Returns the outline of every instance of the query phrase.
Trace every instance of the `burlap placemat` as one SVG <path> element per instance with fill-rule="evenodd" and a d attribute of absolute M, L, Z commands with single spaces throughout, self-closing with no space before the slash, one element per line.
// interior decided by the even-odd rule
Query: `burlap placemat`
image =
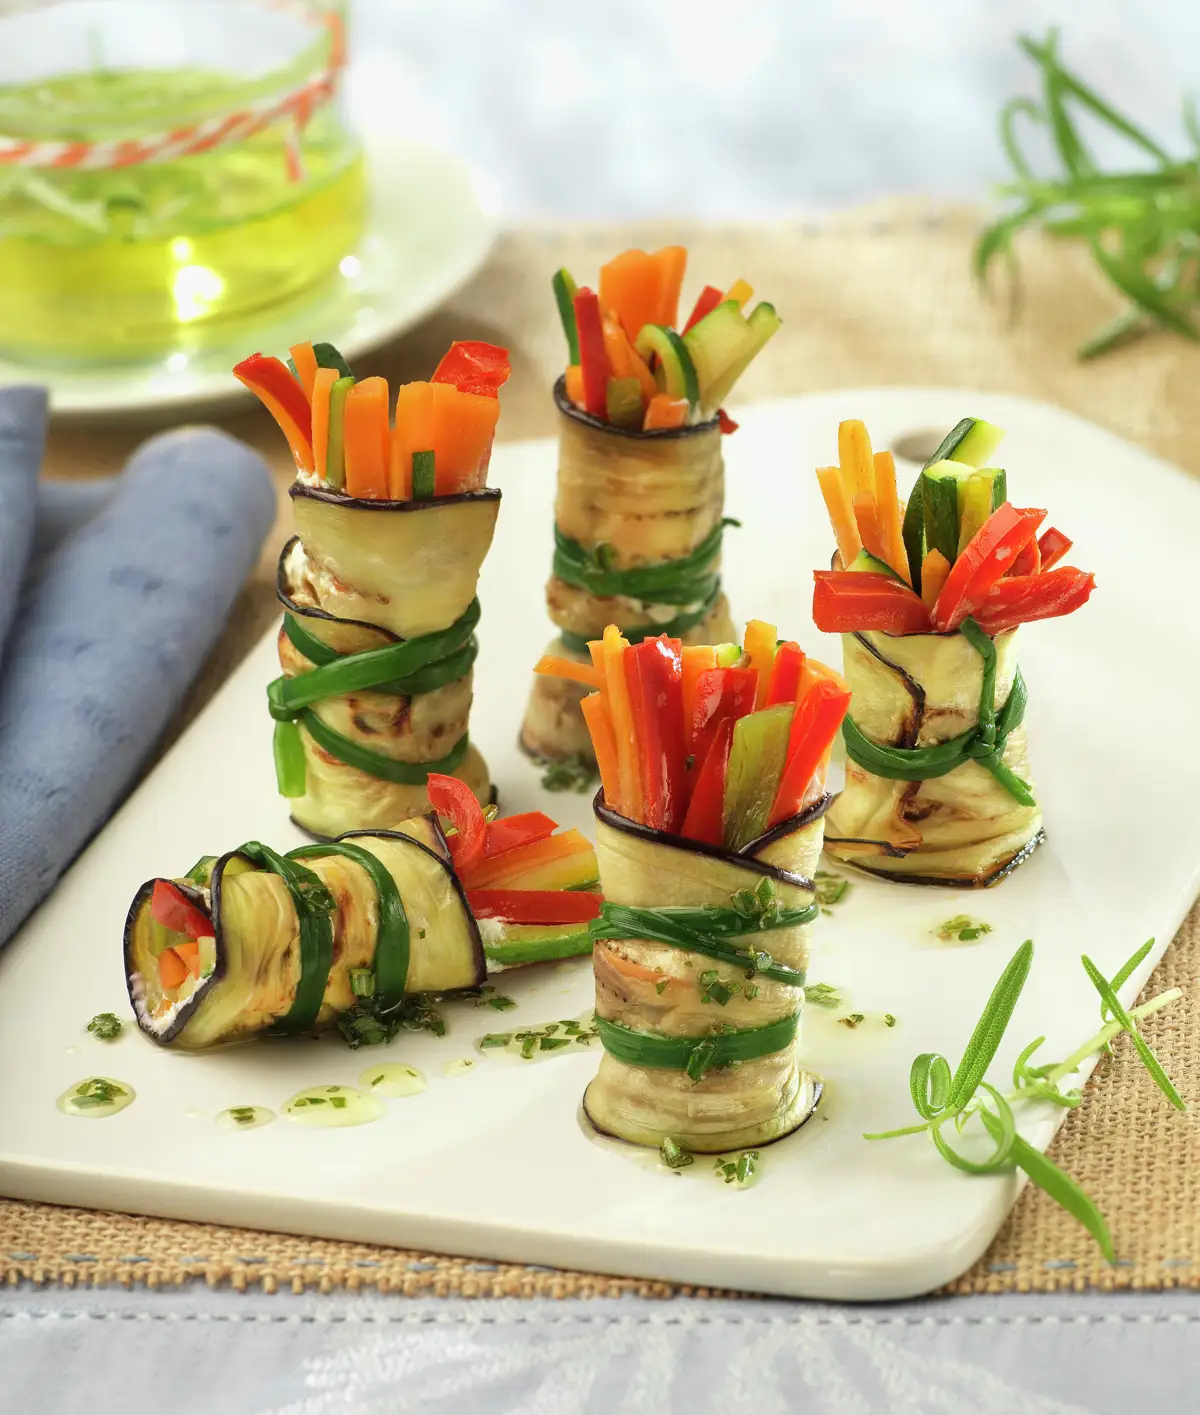
<path fill-rule="evenodd" d="M 563 362 L 561 336 L 548 287 L 549 272 L 564 263 L 586 279 L 622 246 L 686 242 L 697 279 L 743 276 L 775 303 L 787 321 L 766 355 L 752 366 L 739 391 L 740 400 L 871 384 L 958 385 L 1020 393 L 1069 409 L 1200 473 L 1200 349 L 1159 334 L 1090 366 L 1076 363 L 1073 348 L 1120 307 L 1080 250 L 1033 235 L 1022 246 L 1024 315 L 1012 326 L 1004 300 L 980 298 L 968 271 L 977 215 L 894 202 L 812 222 L 750 228 L 655 226 L 508 233 L 479 277 L 437 315 L 401 342 L 355 364 L 394 379 L 424 377 L 452 337 L 490 338 L 511 349 L 515 374 L 505 394 L 500 436 L 509 439 L 546 435 L 553 430 L 547 388 Z M 1094 1195 L 1111 1224 L 1121 1257 L 1108 1267 L 1082 1229 L 1039 1191 L 1029 1187 L 986 1256 L 947 1290 L 960 1293 L 1095 1287 L 1200 1287 L 1200 1134 L 1192 1117 L 1175 1114 L 1121 1045 L 1097 1070 L 1084 1105 L 1068 1116 L 1051 1154 Z M 687 1290 L 670 1285 L 0 1200 L 0 1271 L 10 1280 L 170 1285 L 194 1276 L 244 1287 L 375 1288 L 415 1295 L 556 1296 L 670 1295 Z M 229 430 L 260 447 L 279 470 L 280 517 L 258 567 L 171 735 L 177 735 L 264 631 L 277 611 L 271 589 L 275 557 L 288 530 L 282 441 L 264 415 L 250 409 L 219 419 Z M 1186 1098 L 1200 1095 L 1200 909 L 1194 910 L 1151 981 L 1152 990 L 1178 985 L 1186 995 L 1176 1006 L 1147 1020 L 1144 1031 Z M 47 460 L 50 475 L 80 476 L 115 471 L 153 423 L 55 427 Z M 531 553 L 543 553 L 544 527 L 530 528 Z"/>

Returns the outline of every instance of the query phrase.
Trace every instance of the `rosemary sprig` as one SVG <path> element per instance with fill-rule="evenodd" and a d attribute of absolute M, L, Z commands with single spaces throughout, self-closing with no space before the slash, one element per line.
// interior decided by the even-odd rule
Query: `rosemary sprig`
<path fill-rule="evenodd" d="M 1062 1063 L 1033 1067 L 1029 1063 L 1045 1037 L 1036 1038 L 1019 1055 L 1013 1069 L 1013 1092 L 1005 1096 L 983 1078 L 1003 1038 L 1034 958 L 1032 940 L 1027 940 L 1010 960 L 987 1003 L 955 1072 L 940 1054 L 926 1053 L 915 1058 L 910 1073 L 910 1092 L 922 1123 L 863 1136 L 871 1141 L 927 1132 L 942 1157 L 967 1174 L 989 1174 L 1018 1168 L 1088 1229 L 1110 1263 L 1115 1256 L 1107 1224 L 1091 1197 L 1051 1161 L 1019 1137 L 1012 1105 L 1027 1100 L 1042 1100 L 1071 1109 L 1083 1099 L 1079 1090 L 1061 1091 L 1058 1084 L 1122 1031 L 1128 1032 L 1149 1074 L 1173 1105 L 1182 1110 L 1185 1104 L 1151 1049 L 1137 1031 L 1137 1020 L 1172 1003 L 1181 993 L 1173 988 L 1128 1011 L 1115 994 L 1153 947 L 1153 939 L 1136 952 L 1109 981 L 1085 954 L 1080 961 L 1100 995 L 1105 1026 Z M 983 1160 L 974 1160 L 955 1149 L 943 1129 L 950 1124 L 958 1134 L 976 1114 L 995 1147 Z"/>
<path fill-rule="evenodd" d="M 1084 240 L 1103 274 L 1130 300 L 1130 308 L 1079 347 L 1080 359 L 1094 358 L 1158 325 L 1196 341 L 1200 335 L 1194 316 L 1200 297 L 1200 135 L 1193 112 L 1185 105 L 1184 124 L 1194 155 L 1177 160 L 1128 118 L 1121 114 L 1060 63 L 1057 31 L 1051 30 L 1043 42 L 1023 34 L 1017 43 L 1039 68 L 1043 90 L 1040 103 L 1021 96 L 1010 101 L 1000 114 L 1000 138 L 1013 169 L 1013 180 L 998 190 L 1018 204 L 983 231 L 974 254 L 976 276 L 982 281 L 996 257 L 1003 257 L 1009 264 L 1014 302 L 1018 293 L 1013 237 L 1025 227 L 1039 226 L 1050 234 Z M 1129 143 L 1150 166 L 1106 173 L 1098 169 L 1078 130 L 1073 113 L 1097 121 Z M 1025 155 L 1015 131 L 1018 119 L 1044 127 L 1063 171 L 1055 177 L 1038 177 Z"/>

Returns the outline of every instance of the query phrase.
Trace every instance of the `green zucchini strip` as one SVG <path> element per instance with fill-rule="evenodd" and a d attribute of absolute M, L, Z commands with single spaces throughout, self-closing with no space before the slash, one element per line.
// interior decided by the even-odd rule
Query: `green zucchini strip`
<path fill-rule="evenodd" d="M 961 625 L 961 633 L 984 660 L 983 675 L 977 725 L 966 732 L 932 747 L 903 748 L 878 744 L 864 735 L 849 714 L 843 722 L 843 736 L 848 756 L 869 773 L 886 779 L 916 781 L 942 777 L 971 759 L 980 762 L 1020 804 L 1033 807 L 1036 803 L 1027 784 L 1002 761 L 1008 736 L 1023 721 L 1028 695 L 1023 677 L 1018 667 L 1009 696 L 998 715 L 993 711 L 997 660 L 994 641 L 969 617 Z"/>
<path fill-rule="evenodd" d="M 677 559 L 621 570 L 607 569 L 597 558 L 596 551 L 589 552 L 577 541 L 564 535 L 556 524 L 554 529 L 555 545 L 553 572 L 558 578 L 598 597 L 620 596 L 658 603 L 684 605 L 708 597 L 720 579 L 713 565 L 720 553 L 724 527 L 741 524 L 732 518 L 723 518 L 688 555 Z"/>
<path fill-rule="evenodd" d="M 377 778 L 398 784 L 423 785 L 432 773 L 451 774 L 465 759 L 469 744 L 468 733 L 464 734 L 442 759 L 424 762 L 406 762 L 393 759 L 351 740 L 330 727 L 309 709 L 301 709 L 295 719 L 325 751 L 342 762 Z"/>
<path fill-rule="evenodd" d="M 377 893 L 379 919 L 372 965 L 375 979 L 374 999 L 382 1011 L 400 1005 L 405 995 L 410 955 L 410 929 L 402 898 L 393 877 L 378 858 L 363 847 L 346 842 L 330 842 L 299 847 L 289 852 L 288 859 L 309 859 L 340 855 L 360 865 L 371 879 Z"/>
<path fill-rule="evenodd" d="M 757 1028 L 735 1029 L 702 1037 L 672 1037 L 637 1030 L 601 1017 L 595 1019 L 604 1049 L 617 1060 L 627 1064 L 654 1069 L 684 1070 L 693 1081 L 699 1081 L 708 1070 L 738 1062 L 750 1061 L 784 1049 L 796 1038 L 799 1022 L 798 1012 Z"/>
<path fill-rule="evenodd" d="M 660 943 L 703 955 L 716 961 L 745 970 L 747 977 L 762 976 L 791 986 L 802 987 L 806 976 L 804 972 L 776 962 L 769 952 L 744 950 L 718 941 L 723 937 L 745 937 L 751 934 L 809 923 L 818 916 L 819 907 L 815 901 L 803 909 L 781 910 L 768 922 L 757 922 L 731 908 L 645 908 L 603 903 L 600 916 L 589 925 L 591 940 L 633 938 Z"/>
<path fill-rule="evenodd" d="M 638 644 L 648 638 L 664 635 L 670 638 L 680 638 L 706 619 L 712 612 L 720 596 L 720 585 L 719 580 L 713 587 L 709 596 L 697 609 L 689 611 L 667 622 L 620 629 L 622 634 L 630 644 Z M 566 649 L 587 654 L 589 638 L 564 629 L 560 631 L 560 639 Z"/>
<path fill-rule="evenodd" d="M 299 930 L 300 975 L 291 1006 L 271 1030 L 277 1034 L 291 1034 L 310 1030 L 314 1025 L 322 1004 L 333 960 L 333 930 L 330 916 L 336 906 L 332 895 L 316 874 L 301 864 L 256 841 L 242 844 L 235 853 L 244 856 L 254 864 L 279 876 L 287 888 L 297 915 Z"/>

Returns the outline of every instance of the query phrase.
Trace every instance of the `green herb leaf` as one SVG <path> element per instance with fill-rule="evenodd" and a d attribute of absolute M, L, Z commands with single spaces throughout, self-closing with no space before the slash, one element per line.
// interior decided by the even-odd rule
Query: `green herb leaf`
<path fill-rule="evenodd" d="M 660 1157 L 662 1162 L 668 1169 L 679 1170 L 694 1163 L 694 1155 L 668 1136 L 662 1140 L 660 1147 Z"/>
<path fill-rule="evenodd" d="M 850 881 L 835 872 L 818 869 L 814 877 L 817 901 L 825 909 L 840 902 L 852 887 Z"/>
<path fill-rule="evenodd" d="M 961 1109 L 972 1097 L 983 1079 L 1004 1034 L 1028 975 L 1033 956 L 1033 941 L 1027 939 L 1015 953 L 996 984 L 972 1035 L 951 1081 L 948 1103 L 953 1110 Z"/>
<path fill-rule="evenodd" d="M 1130 1036 L 1134 1046 L 1152 1078 L 1174 1107 L 1183 1112 L 1188 1108 L 1150 1047 L 1139 1033 L 1135 1022 L 1118 998 L 1111 985 L 1088 956 L 1083 954 L 1081 963 L 1114 1018 Z"/>
<path fill-rule="evenodd" d="M 497 1010 L 503 1011 L 512 1009 L 517 1006 L 516 1002 L 510 997 L 503 995 L 498 995 L 487 999 L 488 1005 Z"/>
<path fill-rule="evenodd" d="M 95 1015 L 88 1024 L 87 1031 L 103 1041 L 110 1041 L 118 1038 L 123 1034 L 124 1024 L 113 1012 L 106 1012 Z"/>
<path fill-rule="evenodd" d="M 804 988 L 804 1002 L 825 1008 L 833 1009 L 842 1006 L 842 996 L 834 986 L 824 983 L 805 983 Z"/>

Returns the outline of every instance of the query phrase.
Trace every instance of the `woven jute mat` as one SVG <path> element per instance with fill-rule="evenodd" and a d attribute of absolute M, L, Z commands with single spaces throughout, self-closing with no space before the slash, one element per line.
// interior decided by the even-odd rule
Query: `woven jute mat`
<path fill-rule="evenodd" d="M 505 393 L 500 435 L 509 441 L 553 432 L 548 386 L 563 364 L 562 339 L 549 289 L 549 273 L 564 263 L 583 281 L 618 249 L 680 241 L 689 246 L 692 285 L 744 276 L 784 314 L 784 328 L 739 386 L 739 401 L 842 387 L 886 384 L 962 386 L 1023 394 L 1072 410 L 1200 474 L 1200 351 L 1171 336 L 1155 335 L 1091 365 L 1079 365 L 1073 349 L 1120 307 L 1082 252 L 1034 235 L 1021 246 L 1023 314 L 1012 324 L 1006 299 L 981 296 L 968 270 L 978 214 L 893 202 L 817 221 L 753 228 L 669 225 L 511 232 L 503 237 L 485 270 L 445 308 L 404 340 L 357 362 L 360 372 L 400 380 L 425 377 L 452 338 L 484 338 L 509 346 L 515 374 Z M 1128 1287 L 1200 1287 L 1200 1132 L 1195 1121 L 1172 1110 L 1121 1041 L 1096 1070 L 1083 1105 L 1069 1115 L 1050 1153 L 1096 1198 L 1114 1233 L 1120 1260 L 1109 1267 L 1078 1223 L 1030 1185 L 984 1259 L 946 1290 L 957 1293 Z M 672 1285 L 0 1200 L 0 1270 L 9 1281 L 167 1285 L 198 1277 L 240 1288 L 375 1288 L 409 1294 L 496 1296 L 668 1296 L 689 1290 Z M 272 590 L 274 561 L 289 529 L 284 492 L 289 475 L 281 439 L 264 414 L 248 408 L 218 421 L 262 450 L 279 472 L 280 516 L 257 568 L 171 735 L 177 735 L 260 637 L 277 612 Z M 1180 986 L 1183 1000 L 1142 1027 L 1186 1099 L 1200 1094 L 1200 907 L 1192 913 L 1151 980 L 1150 991 Z M 154 424 L 103 423 L 55 427 L 46 468 L 51 476 L 86 476 L 114 472 Z M 549 553 L 541 523 L 528 528 L 531 554 Z"/>

